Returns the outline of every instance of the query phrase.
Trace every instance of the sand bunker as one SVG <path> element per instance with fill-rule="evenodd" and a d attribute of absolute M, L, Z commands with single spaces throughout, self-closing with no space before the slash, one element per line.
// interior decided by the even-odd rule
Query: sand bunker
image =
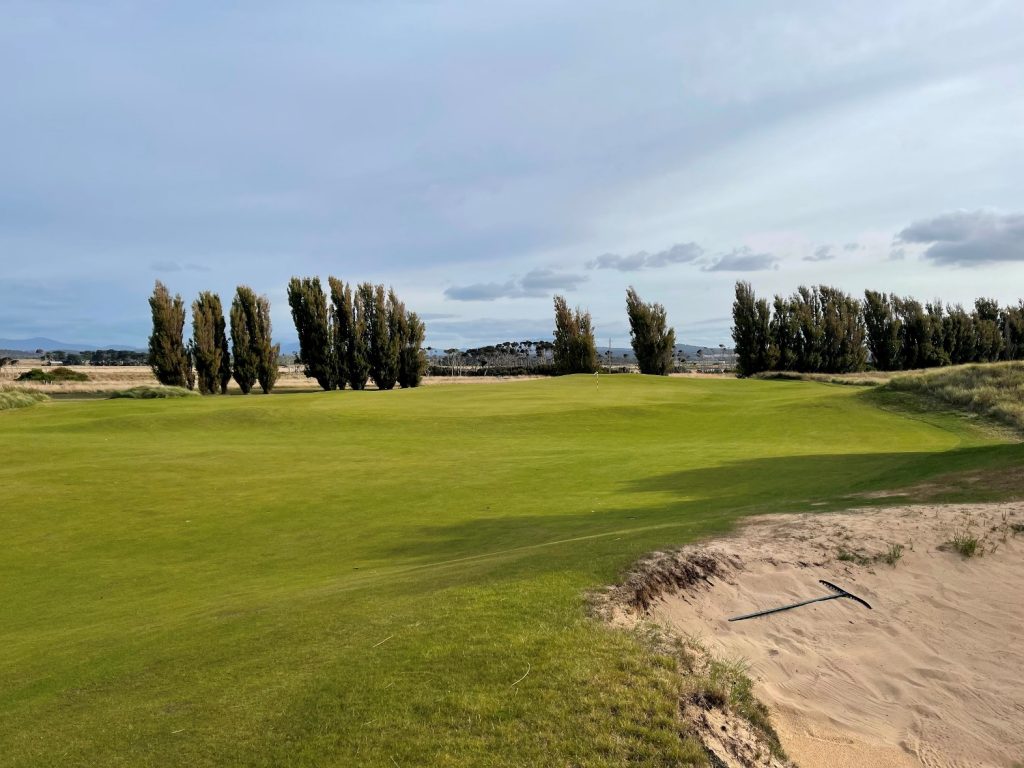
<path fill-rule="evenodd" d="M 1012 766 L 1024 764 L 1024 502 L 998 505 L 919 506 L 866 510 L 851 513 L 762 517 L 744 526 L 737 535 L 661 557 L 662 566 L 652 568 L 655 558 L 618 589 L 618 600 L 680 635 L 696 635 L 713 655 L 748 660 L 757 695 L 771 708 L 773 721 L 788 755 L 804 768 L 858 766 Z M 870 602 L 874 611 L 843 598 L 764 617 L 730 624 L 729 617 L 829 593 L 817 580 L 829 579 Z M 939 548 L 959 533 L 978 538 L 982 555 L 969 558 Z"/>

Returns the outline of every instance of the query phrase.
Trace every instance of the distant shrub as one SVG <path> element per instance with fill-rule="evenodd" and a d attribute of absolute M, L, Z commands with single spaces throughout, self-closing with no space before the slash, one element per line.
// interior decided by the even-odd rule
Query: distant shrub
<path fill-rule="evenodd" d="M 63 366 L 59 366 L 49 369 L 35 368 L 23 373 L 18 377 L 17 381 L 27 381 L 47 383 L 72 382 L 79 382 L 88 381 L 90 377 L 86 374 Z"/>
<path fill-rule="evenodd" d="M 124 390 L 111 393 L 109 399 L 166 399 L 199 396 L 194 391 L 181 387 L 158 385 L 143 385 Z"/>
<path fill-rule="evenodd" d="M 13 389 L 0 390 L 0 410 L 9 410 L 19 408 L 27 407 L 49 399 L 47 395 L 39 392 Z"/>

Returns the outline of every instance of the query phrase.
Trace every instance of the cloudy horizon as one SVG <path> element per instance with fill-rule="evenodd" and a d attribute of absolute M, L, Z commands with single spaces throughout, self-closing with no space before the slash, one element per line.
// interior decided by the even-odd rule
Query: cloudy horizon
<path fill-rule="evenodd" d="M 966 304 L 983 295 L 1008 305 L 1024 294 L 1024 7 L 1008 2 L 792 3 L 784 9 L 754 2 L 692 8 L 673 3 L 576 3 L 459 4 L 450 2 L 349 4 L 139 5 L 108 1 L 81 6 L 41 0 L 0 5 L 0 142 L 4 182 L 0 188 L 0 338 L 45 336 L 73 343 L 143 346 L 149 330 L 148 297 L 157 278 L 188 300 L 208 288 L 228 299 L 239 282 L 271 297 L 276 338 L 295 338 L 284 294 L 289 276 L 316 275 L 388 283 L 427 320 L 427 343 L 438 348 L 551 337 L 553 293 L 590 310 L 601 345 L 628 346 L 625 288 L 665 305 L 680 341 L 703 345 L 728 343 L 733 282 L 748 279 L 759 294 L 790 293 L 800 284 L 826 283 L 859 295 L 866 288 Z"/>

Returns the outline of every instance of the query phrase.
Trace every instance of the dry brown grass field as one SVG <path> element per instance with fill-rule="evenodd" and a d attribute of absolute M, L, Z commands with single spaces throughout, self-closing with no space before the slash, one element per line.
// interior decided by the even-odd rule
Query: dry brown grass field
<path fill-rule="evenodd" d="M 21 389 L 59 396 L 94 395 L 115 392 L 139 386 L 158 385 L 157 380 L 148 366 L 65 366 L 89 376 L 89 381 L 79 382 L 58 382 L 48 383 L 16 380 L 20 375 L 34 368 L 47 368 L 37 360 L 20 360 L 17 364 L 0 369 L 0 386 L 13 386 Z M 274 391 L 318 391 L 319 387 L 313 379 L 306 378 L 300 369 L 283 365 Z M 424 377 L 423 385 L 454 384 L 482 384 L 547 378 L 538 376 L 496 377 L 466 376 L 457 377 Z M 239 389 L 233 379 L 229 385 L 229 393 L 239 394 Z M 367 385 L 367 389 L 376 389 L 371 380 Z"/>

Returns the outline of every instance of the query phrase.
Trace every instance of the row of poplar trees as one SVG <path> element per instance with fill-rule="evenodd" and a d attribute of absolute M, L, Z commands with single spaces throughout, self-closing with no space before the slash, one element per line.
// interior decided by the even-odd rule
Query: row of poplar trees
<path fill-rule="evenodd" d="M 160 384 L 197 389 L 203 394 L 225 393 L 232 377 L 244 394 L 248 394 L 258 382 L 264 394 L 272 391 L 278 376 L 279 345 L 273 344 L 269 301 L 266 296 L 258 296 L 249 286 L 238 286 L 230 308 L 230 346 L 220 297 L 214 292 L 201 292 L 192 305 L 192 337 L 187 343 L 184 338 L 186 307 L 180 295 L 172 296 L 164 284 L 157 280 L 150 302 L 153 328 L 149 341 L 149 363 Z"/>
<path fill-rule="evenodd" d="M 1002 309 L 994 299 L 977 299 L 971 312 L 959 305 L 945 306 L 940 300 L 923 304 L 914 299 L 867 290 L 863 302 L 831 286 L 800 287 L 789 299 L 776 295 L 771 306 L 765 298 L 758 299 L 749 283 L 741 281 L 736 284 L 733 312 L 733 333 L 739 373 L 743 376 L 769 370 L 832 373 L 857 372 L 870 365 L 879 370 L 905 370 L 974 362 L 1024 359 L 1024 303 Z"/>
<path fill-rule="evenodd" d="M 324 390 L 343 389 L 347 386 L 362 391 L 371 377 L 380 390 L 391 390 L 397 385 L 406 388 L 419 386 L 428 361 L 422 348 L 426 328 L 415 312 L 409 312 L 392 290 L 386 291 L 382 285 L 362 283 L 354 287 L 334 277 L 328 277 L 329 301 L 318 277 L 306 278 L 293 277 L 288 286 L 288 299 L 299 340 L 299 355 L 306 376 L 315 379 Z"/>
<path fill-rule="evenodd" d="M 641 374 L 667 375 L 674 366 L 675 332 L 667 323 L 667 312 L 662 304 L 643 302 L 634 288 L 627 289 L 626 307 L 630 325 L 631 343 Z M 553 356 L 556 373 L 563 374 L 596 372 L 598 365 L 598 358 L 590 313 L 578 309 L 572 310 L 563 296 L 554 296 L 555 322 Z"/>

